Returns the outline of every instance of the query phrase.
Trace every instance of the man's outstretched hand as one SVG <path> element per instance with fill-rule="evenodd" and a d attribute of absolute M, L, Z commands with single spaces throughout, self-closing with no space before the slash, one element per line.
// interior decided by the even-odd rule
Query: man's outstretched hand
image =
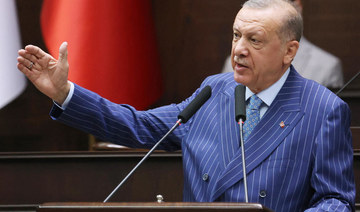
<path fill-rule="evenodd" d="M 62 104 L 65 100 L 69 92 L 70 88 L 70 84 L 68 81 L 68 74 L 69 66 L 67 58 L 68 51 L 67 50 L 67 43 L 65 42 L 60 45 L 58 61 L 49 54 L 45 53 L 43 50 L 38 47 L 33 45 L 29 45 L 22 49 L 18 51 L 18 55 L 17 62 L 18 60 L 17 68 L 26 75 L 29 80 L 35 85 L 37 89 L 56 102 Z"/>

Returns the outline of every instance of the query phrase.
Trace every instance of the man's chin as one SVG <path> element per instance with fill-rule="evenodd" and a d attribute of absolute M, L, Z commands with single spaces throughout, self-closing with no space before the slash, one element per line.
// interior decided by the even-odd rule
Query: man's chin
<path fill-rule="evenodd" d="M 246 86 L 247 85 L 249 81 L 248 77 L 247 77 L 243 75 L 241 75 L 236 72 L 234 72 L 234 80 L 238 83 L 242 84 Z"/>

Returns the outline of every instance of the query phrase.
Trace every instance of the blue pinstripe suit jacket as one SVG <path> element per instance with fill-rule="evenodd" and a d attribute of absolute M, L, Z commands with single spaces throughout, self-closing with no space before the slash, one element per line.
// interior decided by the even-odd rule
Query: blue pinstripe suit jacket
<path fill-rule="evenodd" d="M 324 87 L 312 81 L 303 78 L 292 68 L 285 83 L 274 101 L 253 131 L 245 143 L 245 153 L 248 176 L 249 201 L 260 203 L 271 209 L 279 211 L 351 211 L 354 203 L 355 189 L 353 172 L 352 139 L 350 129 L 350 113 L 348 105 Z M 146 111 L 137 111 L 131 106 L 114 104 L 87 90 L 76 85 L 74 94 L 66 110 L 62 111 L 53 106 L 51 116 L 68 125 L 78 128 L 103 139 L 131 147 L 150 148 L 162 137 L 177 120 L 177 116 L 206 84 L 212 87 L 212 96 L 190 120 L 175 130 L 162 144 L 160 148 L 167 150 L 182 150 L 183 158 L 184 184 L 183 201 L 211 202 L 215 201 L 244 202 L 243 179 L 241 153 L 239 146 L 239 129 L 234 117 L 234 89 L 237 84 L 234 80 L 232 72 L 208 77 L 191 97 L 179 104 L 174 104 Z M 285 127 L 279 125 L 283 120 Z"/>

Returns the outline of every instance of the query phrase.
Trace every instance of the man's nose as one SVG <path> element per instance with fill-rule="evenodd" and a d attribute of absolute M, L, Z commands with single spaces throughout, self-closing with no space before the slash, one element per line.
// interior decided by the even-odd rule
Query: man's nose
<path fill-rule="evenodd" d="M 241 38 L 240 39 L 233 43 L 234 53 L 236 56 L 241 57 L 247 57 L 249 55 L 249 51 L 246 40 L 243 37 Z"/>

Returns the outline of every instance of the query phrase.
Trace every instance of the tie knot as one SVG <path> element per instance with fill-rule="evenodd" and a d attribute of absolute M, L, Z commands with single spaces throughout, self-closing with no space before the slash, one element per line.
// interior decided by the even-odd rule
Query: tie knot
<path fill-rule="evenodd" d="M 259 110 L 260 106 L 262 102 L 262 100 L 254 94 L 254 95 L 251 96 L 249 105 L 249 109 Z"/>

